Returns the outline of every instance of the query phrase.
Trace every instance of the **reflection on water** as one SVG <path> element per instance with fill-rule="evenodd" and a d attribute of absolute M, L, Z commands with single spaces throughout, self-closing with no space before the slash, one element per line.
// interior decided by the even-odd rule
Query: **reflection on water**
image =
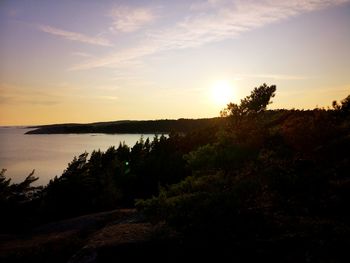
<path fill-rule="evenodd" d="M 19 128 L 8 128 L 0 127 L 0 169 L 4 168 L 7 169 L 6 176 L 12 178 L 12 182 L 18 182 L 22 180 L 35 168 L 35 176 L 40 177 L 35 185 L 43 185 L 56 175 L 60 176 L 70 161 L 76 156 L 86 151 L 90 153 L 94 150 L 100 150 L 104 151 L 111 146 L 118 146 L 120 142 L 125 142 L 128 146 L 133 146 L 136 141 L 140 139 L 141 134 L 118 134 L 114 135 L 104 134 L 68 134 L 34 135 L 24 135 L 29 129 Z M 143 135 L 144 138 L 150 137 L 151 140 L 155 135 Z"/>

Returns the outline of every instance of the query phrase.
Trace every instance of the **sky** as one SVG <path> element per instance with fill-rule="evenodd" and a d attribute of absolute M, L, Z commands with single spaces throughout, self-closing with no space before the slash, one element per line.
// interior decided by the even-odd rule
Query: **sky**
<path fill-rule="evenodd" d="M 297 0 L 291 1 L 269 0 L 179 0 L 71 1 L 32 1 L 0 0 L 0 125 L 30 125 L 77 122 L 82 123 L 102 121 L 192 118 L 216 117 L 229 101 L 237 103 L 254 88 L 264 83 L 277 85 L 277 92 L 270 109 L 289 108 L 307 109 L 330 106 L 333 100 L 341 100 L 350 94 L 350 0 Z"/>

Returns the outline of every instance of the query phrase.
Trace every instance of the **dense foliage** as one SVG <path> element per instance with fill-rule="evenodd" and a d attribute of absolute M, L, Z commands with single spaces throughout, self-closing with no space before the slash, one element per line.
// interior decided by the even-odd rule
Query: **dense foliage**
<path fill-rule="evenodd" d="M 281 249 L 277 254 L 287 253 L 292 261 L 306 261 L 307 257 L 313 261 L 344 258 L 350 235 L 349 225 L 350 213 L 349 209 L 350 197 L 350 117 L 348 109 L 349 97 L 338 104 L 331 110 L 317 109 L 309 111 L 287 110 L 264 111 L 276 88 L 264 85 L 253 91 L 252 95 L 241 101 L 241 105 L 229 104 L 226 110 L 228 123 L 226 127 L 218 133 L 215 141 L 202 145 L 184 156 L 193 173 L 181 182 L 162 189 L 159 196 L 146 200 L 139 200 L 136 205 L 154 221 L 164 221 L 185 235 L 186 239 L 193 246 L 233 244 L 248 242 L 249 246 L 261 240 Z M 264 103 L 254 103 L 257 91 L 268 95 L 269 99 L 264 98 Z M 303 253 L 290 253 L 290 248 L 297 249 L 303 247 Z"/>
<path fill-rule="evenodd" d="M 39 178 L 34 177 L 34 169 L 21 183 L 15 184 L 11 184 L 11 179 L 7 179 L 5 176 L 6 169 L 2 169 L 0 172 L 0 209 L 1 213 L 0 222 L 0 230 L 11 230 L 13 226 L 18 230 L 22 230 L 26 228 L 30 225 L 29 218 L 37 215 L 38 201 L 40 197 L 43 187 L 34 187 L 30 185 Z"/>
<path fill-rule="evenodd" d="M 150 143 L 149 139 L 144 140 L 142 139 L 134 145 L 131 149 L 125 144 L 120 144 L 118 148 L 111 147 L 104 153 L 100 151 L 93 151 L 89 160 L 87 153 L 81 154 L 78 158 L 74 158 L 62 175 L 53 179 L 43 191 L 43 210 L 51 215 L 52 219 L 61 216 L 69 216 L 119 207 L 128 207 L 133 206 L 135 198 L 146 198 L 158 193 L 159 185 L 177 182 L 188 175 L 182 155 L 182 154 L 177 148 L 175 140 L 170 140 L 163 136 L 157 137 Z"/>

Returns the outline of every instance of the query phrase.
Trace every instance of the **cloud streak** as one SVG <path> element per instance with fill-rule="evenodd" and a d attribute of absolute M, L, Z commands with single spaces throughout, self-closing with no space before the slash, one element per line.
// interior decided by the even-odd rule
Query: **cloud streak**
<path fill-rule="evenodd" d="M 111 42 L 108 40 L 104 38 L 98 37 L 93 37 L 87 36 L 83 34 L 75 32 L 63 30 L 61 29 L 46 25 L 41 25 L 37 28 L 43 32 L 69 40 L 88 44 L 92 45 L 105 46 L 113 46 Z"/>
<path fill-rule="evenodd" d="M 309 77 L 292 75 L 276 74 L 243 74 L 236 77 L 239 79 L 252 78 L 261 79 L 265 79 L 282 80 L 302 80 L 309 79 Z"/>
<path fill-rule="evenodd" d="M 19 87 L 11 85 L 5 84 L 0 84 L 0 105 L 10 104 L 11 105 L 25 104 L 50 106 L 55 105 L 60 103 L 61 101 L 58 95 L 52 94 L 35 89 L 29 88 L 23 89 L 23 87 Z"/>
<path fill-rule="evenodd" d="M 148 32 L 146 37 L 139 46 L 116 51 L 104 57 L 88 60 L 84 62 L 73 66 L 70 70 L 83 70 L 104 67 L 114 67 L 119 66 L 127 61 L 136 60 L 148 55 L 167 50 L 176 50 L 201 46 L 209 43 L 221 41 L 234 38 L 245 32 L 249 31 L 296 16 L 303 13 L 318 10 L 348 2 L 348 0 L 317 0 L 309 1 L 305 0 L 285 1 L 274 0 L 258 1 L 249 1 L 209 0 L 207 3 L 195 8 L 190 7 L 190 14 L 186 18 L 169 28 L 161 30 L 155 30 Z M 130 26 L 130 30 L 137 27 Z M 125 28 L 128 29 L 127 22 Z M 200 11 L 196 11 L 199 7 Z M 122 29 L 122 22 L 120 26 Z"/>
<path fill-rule="evenodd" d="M 156 17 L 151 9 L 145 8 L 137 8 L 121 7 L 117 7 L 112 10 L 110 14 L 113 20 L 113 29 L 117 31 L 124 32 L 133 32 L 138 30 L 146 25 L 150 24 L 154 21 Z"/>

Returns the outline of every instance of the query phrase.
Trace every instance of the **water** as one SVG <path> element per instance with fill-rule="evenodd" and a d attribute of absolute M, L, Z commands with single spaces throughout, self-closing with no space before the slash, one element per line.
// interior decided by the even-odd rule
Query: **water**
<path fill-rule="evenodd" d="M 111 146 L 118 146 L 120 142 L 124 142 L 131 147 L 141 138 L 141 134 L 61 134 L 39 135 L 25 135 L 24 133 L 30 130 L 25 128 L 15 127 L 8 128 L 0 127 L 0 169 L 5 168 L 7 170 L 5 174 L 7 178 L 11 178 L 13 183 L 17 183 L 21 181 L 35 168 L 35 176 L 40 178 L 34 185 L 44 185 L 48 183 L 50 179 L 57 175 L 61 175 L 63 171 L 72 160 L 74 156 L 77 156 L 86 151 L 90 153 L 94 150 L 100 150 L 105 151 Z M 155 136 L 152 134 L 143 135 L 144 139 L 148 137 L 151 139 Z"/>

